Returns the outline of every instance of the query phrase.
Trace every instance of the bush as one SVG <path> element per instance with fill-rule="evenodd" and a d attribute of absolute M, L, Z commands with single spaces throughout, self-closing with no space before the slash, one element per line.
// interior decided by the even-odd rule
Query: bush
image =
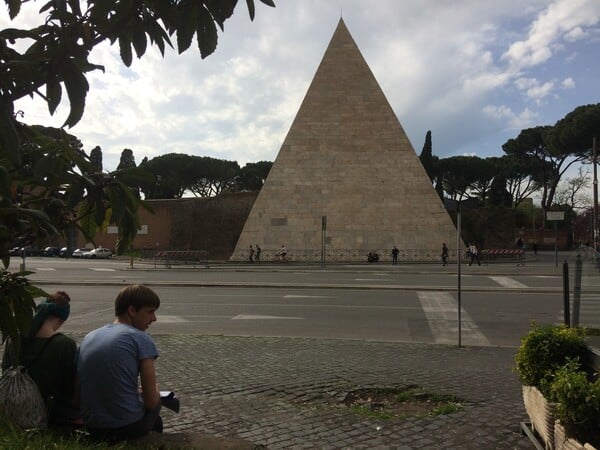
<path fill-rule="evenodd" d="M 595 380 L 591 380 L 587 373 L 581 369 L 578 363 L 571 361 L 557 370 L 551 386 L 552 397 L 558 402 L 556 414 L 565 428 L 568 435 L 573 437 L 582 443 L 589 443 L 598 448 L 600 444 L 600 378 L 595 374 Z"/>
<path fill-rule="evenodd" d="M 584 340 L 585 330 L 580 328 L 568 328 L 563 326 L 549 325 L 533 325 L 532 329 L 522 339 L 516 358 L 516 370 L 523 385 L 536 386 L 547 398 L 552 399 L 551 389 L 554 373 L 568 362 L 568 358 L 574 361 L 582 361 L 588 351 Z"/>

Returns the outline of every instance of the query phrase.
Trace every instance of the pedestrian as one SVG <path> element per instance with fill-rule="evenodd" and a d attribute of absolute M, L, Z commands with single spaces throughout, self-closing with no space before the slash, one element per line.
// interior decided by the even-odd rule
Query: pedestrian
<path fill-rule="evenodd" d="M 80 424 L 80 413 L 76 407 L 74 399 L 76 366 L 75 365 L 77 346 L 75 340 L 57 331 L 70 315 L 70 297 L 65 291 L 57 291 L 49 296 L 46 300 L 37 305 L 30 327 L 28 335 L 21 338 L 20 355 L 19 361 L 38 388 L 46 407 L 49 426 L 72 426 Z M 10 339 L 7 343 L 2 362 L 3 371 L 15 365 L 15 348 Z"/>
<path fill-rule="evenodd" d="M 442 251 L 441 255 L 443 264 L 443 266 L 447 266 L 448 264 L 449 251 L 447 246 L 446 243 L 443 243 L 442 247 Z"/>
<path fill-rule="evenodd" d="M 162 432 L 162 420 L 160 416 L 161 402 L 156 378 L 155 361 L 159 355 L 155 342 L 145 331 L 156 319 L 156 311 L 160 305 L 160 298 L 149 288 L 142 285 L 131 285 L 122 289 L 118 294 L 115 301 L 115 321 L 87 334 L 81 342 L 77 358 L 77 373 L 80 389 L 80 401 L 84 424 L 93 438 L 115 442 L 136 438 L 146 435 L 151 431 Z"/>
<path fill-rule="evenodd" d="M 391 253 L 392 257 L 392 263 L 393 265 L 397 265 L 399 252 L 398 248 L 395 246 L 394 246 Z"/>
<path fill-rule="evenodd" d="M 539 247 L 537 241 L 534 241 L 533 246 L 533 250 L 535 255 L 537 255 L 538 249 Z"/>
<path fill-rule="evenodd" d="M 481 266 L 480 260 L 478 254 L 478 250 L 477 246 L 473 243 L 471 243 L 468 249 L 468 253 L 470 257 L 470 260 L 469 265 L 470 267 L 475 260 L 476 260 L 479 266 Z"/>
<path fill-rule="evenodd" d="M 252 263 L 254 262 L 254 250 L 252 245 L 250 245 L 249 256 L 249 262 Z"/>
<path fill-rule="evenodd" d="M 280 258 L 281 263 L 286 261 L 287 251 L 285 244 L 282 244 L 280 251 L 277 254 Z"/>
<path fill-rule="evenodd" d="M 256 262 L 260 262 L 261 248 L 257 243 L 256 245 L 256 249 L 255 260 Z"/>
<path fill-rule="evenodd" d="M 523 249 L 523 241 L 521 237 L 520 236 L 516 243 L 516 247 L 519 249 Z"/>

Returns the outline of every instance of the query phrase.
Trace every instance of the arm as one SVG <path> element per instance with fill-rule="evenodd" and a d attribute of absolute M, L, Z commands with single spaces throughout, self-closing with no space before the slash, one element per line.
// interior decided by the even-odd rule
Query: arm
<path fill-rule="evenodd" d="M 142 390 L 141 394 L 145 409 L 151 410 L 156 407 L 160 401 L 159 391 L 157 386 L 156 379 L 155 367 L 153 358 L 147 358 L 140 361 L 140 370 L 141 386 Z"/>

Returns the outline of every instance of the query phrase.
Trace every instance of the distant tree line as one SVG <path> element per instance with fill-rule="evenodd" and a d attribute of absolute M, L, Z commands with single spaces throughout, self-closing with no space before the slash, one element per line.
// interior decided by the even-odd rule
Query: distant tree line
<path fill-rule="evenodd" d="M 253 163 L 248 163 L 241 168 L 238 162 L 209 157 L 175 153 L 164 154 L 150 159 L 146 157 L 137 166 L 132 149 L 126 148 L 122 152 L 116 172 L 126 174 L 131 187 L 139 197 L 142 193 L 145 199 L 164 199 L 181 198 L 185 193 L 190 193 L 197 197 L 209 197 L 218 195 L 224 192 L 234 192 L 257 191 L 261 189 L 272 165 L 271 161 L 261 161 Z M 101 148 L 97 146 L 90 152 L 90 159 L 98 169 L 102 171 L 102 157 Z"/>
<path fill-rule="evenodd" d="M 553 126 L 540 126 L 522 130 L 516 138 L 510 139 L 501 147 L 505 155 L 498 157 L 481 158 L 476 156 L 455 156 L 441 159 L 433 155 L 431 131 L 427 132 L 420 160 L 440 196 L 460 201 L 471 198 L 478 199 L 483 206 L 516 207 L 526 198 L 538 193 L 541 199 L 541 208 L 547 210 L 556 204 L 559 183 L 567 170 L 573 165 L 580 162 L 591 161 L 593 137 L 600 139 L 600 104 L 578 106 Z M 577 183 L 571 180 L 571 185 Z"/>

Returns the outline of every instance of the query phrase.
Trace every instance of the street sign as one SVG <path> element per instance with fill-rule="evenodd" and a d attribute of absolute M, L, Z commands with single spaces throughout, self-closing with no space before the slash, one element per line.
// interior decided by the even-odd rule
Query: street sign
<path fill-rule="evenodd" d="M 560 221 L 564 220 L 564 211 L 547 211 L 546 214 L 546 220 L 551 221 Z"/>

